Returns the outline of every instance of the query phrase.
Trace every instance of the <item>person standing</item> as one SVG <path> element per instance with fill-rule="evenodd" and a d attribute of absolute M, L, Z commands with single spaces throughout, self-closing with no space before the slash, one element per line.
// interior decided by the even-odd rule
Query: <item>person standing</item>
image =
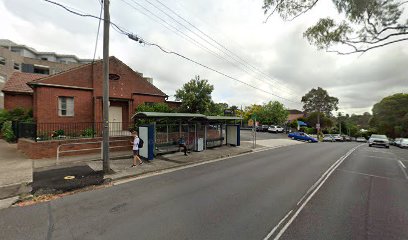
<path fill-rule="evenodd" d="M 131 132 L 134 139 L 133 141 L 129 141 L 133 144 L 133 163 L 131 167 L 135 167 L 137 164 L 138 162 L 138 165 L 142 165 L 143 163 L 139 156 L 139 144 L 140 140 L 138 134 L 139 133 L 135 130 L 134 130 Z"/>

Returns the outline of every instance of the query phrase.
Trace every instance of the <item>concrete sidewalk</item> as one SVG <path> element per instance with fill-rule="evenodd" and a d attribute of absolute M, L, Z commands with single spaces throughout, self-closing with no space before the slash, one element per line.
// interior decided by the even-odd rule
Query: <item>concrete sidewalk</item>
<path fill-rule="evenodd" d="M 17 144 L 12 144 L 8 143 L 2 139 L 0 139 L 0 209 L 4 199 L 17 196 L 17 195 L 27 193 L 31 191 L 31 188 L 27 185 L 32 182 L 32 161 L 28 159 L 21 153 L 17 149 Z M 5 202 L 9 202 L 11 200 L 5 200 Z"/>

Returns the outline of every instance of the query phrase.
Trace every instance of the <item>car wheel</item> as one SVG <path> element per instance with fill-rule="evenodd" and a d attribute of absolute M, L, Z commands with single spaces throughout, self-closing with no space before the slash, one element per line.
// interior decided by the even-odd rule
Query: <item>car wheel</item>
<path fill-rule="evenodd" d="M 369 147 L 372 147 L 371 143 L 370 145 L 369 143 Z"/>
<path fill-rule="evenodd" d="M 295 140 L 295 138 L 293 137 L 290 139 Z"/>
<path fill-rule="evenodd" d="M 310 143 L 313 141 L 309 140 L 307 141 Z"/>
<path fill-rule="evenodd" d="M 385 147 L 388 149 L 391 147 L 387 146 Z"/>

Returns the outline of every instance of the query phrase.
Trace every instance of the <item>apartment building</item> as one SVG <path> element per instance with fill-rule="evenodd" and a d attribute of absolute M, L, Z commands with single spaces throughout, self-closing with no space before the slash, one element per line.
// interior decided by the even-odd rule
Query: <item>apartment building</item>
<path fill-rule="evenodd" d="M 88 63 L 92 62 L 92 59 L 80 59 L 74 55 L 60 54 L 53 52 L 40 52 L 28 46 L 19 44 L 7 39 L 0 39 L 0 109 L 4 109 L 4 93 L 1 91 L 13 72 L 33 73 L 47 75 L 55 74 Z"/>

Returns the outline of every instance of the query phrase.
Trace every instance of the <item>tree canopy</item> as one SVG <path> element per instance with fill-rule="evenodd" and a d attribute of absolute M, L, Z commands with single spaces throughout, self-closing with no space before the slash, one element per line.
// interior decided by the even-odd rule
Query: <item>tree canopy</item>
<path fill-rule="evenodd" d="M 269 101 L 269 102 L 262 105 L 256 105 L 256 104 L 246 107 L 244 113 L 244 117 L 242 117 L 246 120 L 250 119 L 256 116 L 256 120 L 262 123 L 263 124 L 279 124 L 279 125 L 283 124 L 287 121 L 288 113 L 283 104 L 277 101 Z"/>
<path fill-rule="evenodd" d="M 169 105 L 165 103 L 158 103 L 148 104 L 144 103 L 139 105 L 138 105 L 136 109 L 136 112 L 166 112 L 166 113 L 174 111 L 169 107 Z"/>
<path fill-rule="evenodd" d="M 386 97 L 379 102 L 374 105 L 372 110 L 373 112 L 373 116 L 370 122 L 371 126 L 376 128 L 379 133 L 383 133 L 391 137 L 408 137 L 408 94 L 399 93 L 391 96 Z"/>
<path fill-rule="evenodd" d="M 337 107 L 339 100 L 335 97 L 331 97 L 327 92 L 327 91 L 320 87 L 316 88 L 318 89 L 312 89 L 306 94 L 302 97 L 301 101 L 304 105 L 303 104 L 303 109 L 308 113 L 316 112 L 319 113 L 323 113 L 327 116 L 331 116 L 333 110 L 338 110 L 338 105 Z"/>
<path fill-rule="evenodd" d="M 204 113 L 208 112 L 210 107 L 212 103 L 212 99 L 211 94 L 214 89 L 213 85 L 209 84 L 208 80 L 202 79 L 197 75 L 195 78 L 184 84 L 182 88 L 176 91 L 175 97 L 177 101 L 183 101 L 180 107 L 180 111 L 184 112 L 193 113 Z"/>
<path fill-rule="evenodd" d="M 330 17 L 320 18 L 315 25 L 308 28 L 304 33 L 304 37 L 308 40 L 310 44 L 314 45 L 319 49 L 324 49 L 329 52 L 335 52 L 339 54 L 349 54 L 368 51 L 377 48 L 403 41 L 408 40 L 408 20 L 404 11 L 404 5 L 408 3 L 406 0 L 332 0 L 334 6 L 343 19 L 340 22 Z M 316 6 L 319 0 L 264 0 L 263 8 L 268 17 L 276 13 L 280 15 L 283 20 L 290 21 L 308 12 Z"/>

